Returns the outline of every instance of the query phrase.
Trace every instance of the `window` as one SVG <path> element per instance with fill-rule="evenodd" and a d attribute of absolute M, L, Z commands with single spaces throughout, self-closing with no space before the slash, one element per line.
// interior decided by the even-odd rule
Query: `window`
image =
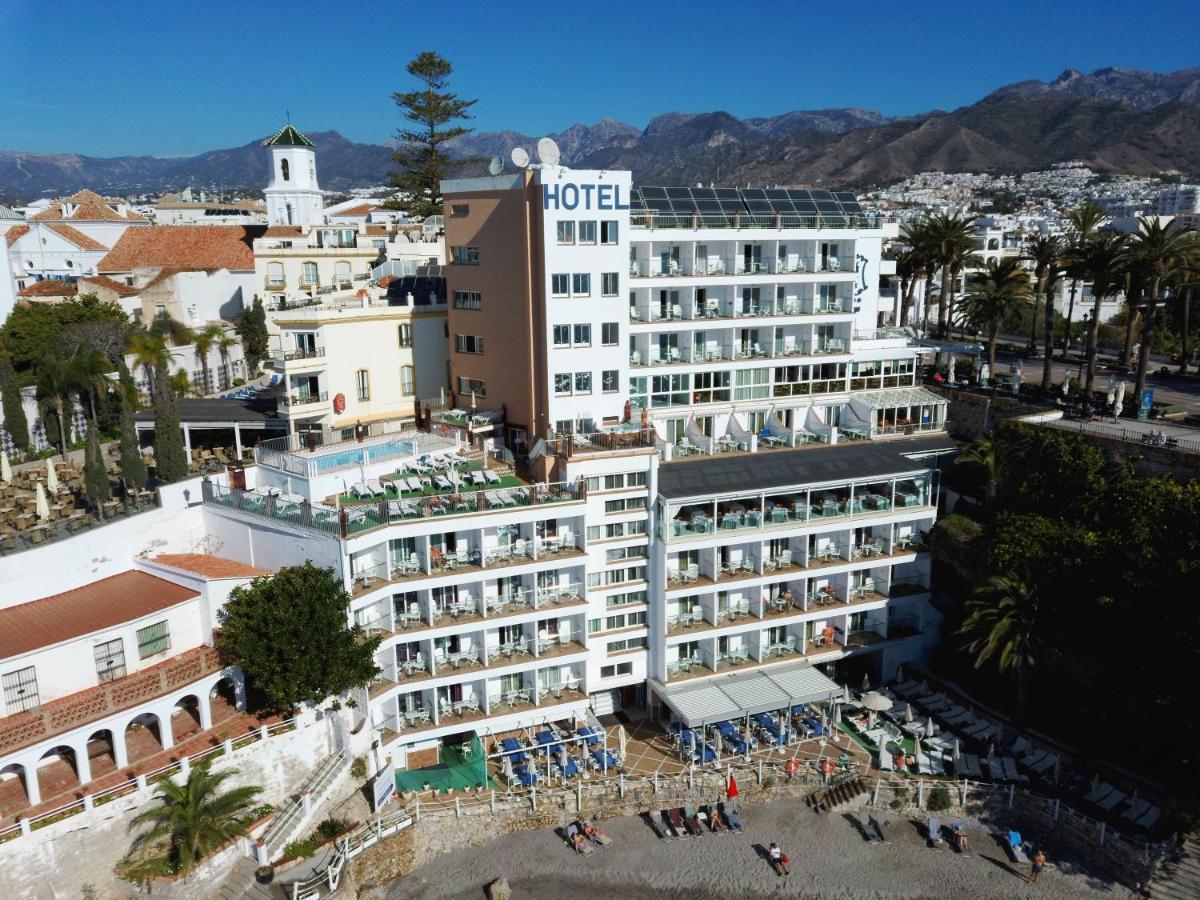
<path fill-rule="evenodd" d="M 604 296 L 617 296 L 619 289 L 619 273 L 602 273 L 602 287 L 601 294 Z"/>
<path fill-rule="evenodd" d="M 473 392 L 479 396 L 486 396 L 486 384 L 483 380 L 459 376 L 457 380 L 458 390 L 459 394 L 464 394 Z"/>
<path fill-rule="evenodd" d="M 590 274 L 584 273 L 577 273 L 572 276 L 572 294 L 576 296 L 589 296 L 591 292 L 590 285 Z"/>
<path fill-rule="evenodd" d="M 596 221 L 582 221 L 578 223 L 578 244 L 596 244 L 597 225 Z"/>
<path fill-rule="evenodd" d="M 601 666 L 600 675 L 603 679 L 622 675 L 628 675 L 632 673 L 633 669 L 633 663 L 628 661 L 612 665 Z M 611 651 L 612 645 L 610 643 L 609 647 Z"/>
<path fill-rule="evenodd" d="M 477 354 L 482 355 L 484 351 L 484 340 L 483 336 L 464 335 L 456 335 L 456 352 Z"/>
<path fill-rule="evenodd" d="M 644 581 L 646 576 L 646 566 L 634 566 L 632 567 L 611 569 L 599 572 L 592 572 L 588 574 L 588 587 L 600 587 L 637 581 Z"/>
<path fill-rule="evenodd" d="M 646 624 L 646 613 L 642 611 L 621 615 L 608 616 L 605 621 L 605 630 L 616 630 L 624 628 L 641 626 Z"/>
<path fill-rule="evenodd" d="M 458 309 L 481 309 L 481 293 L 477 291 L 470 291 L 454 290 L 454 306 Z"/>
<path fill-rule="evenodd" d="M 618 391 L 619 379 L 619 370 L 604 370 L 602 373 L 602 391 L 605 393 L 614 393 Z"/>
<path fill-rule="evenodd" d="M 557 243 L 569 245 L 575 243 L 574 221 L 559 221 L 557 224 Z"/>
<path fill-rule="evenodd" d="M 415 371 L 413 366 L 401 366 L 401 385 L 402 395 L 407 396 L 412 396 L 415 392 Z"/>
<path fill-rule="evenodd" d="M 126 675 L 125 659 L 122 639 L 118 638 L 107 642 L 99 644 L 94 647 L 94 652 L 96 667 L 99 683 L 103 684 Z"/>
<path fill-rule="evenodd" d="M 607 550 L 605 560 L 608 563 L 637 559 L 645 559 L 647 555 L 647 548 L 643 544 L 642 546 L 622 547 Z"/>
<path fill-rule="evenodd" d="M 575 324 L 573 327 L 573 343 L 577 346 L 590 346 L 591 342 L 591 328 L 590 324 Z"/>
<path fill-rule="evenodd" d="M 601 244 L 612 245 L 618 243 L 618 220 L 609 220 L 600 222 L 601 228 Z"/>
<path fill-rule="evenodd" d="M 467 246 L 457 245 L 451 247 L 452 259 L 453 263 L 461 265 L 479 265 L 479 248 L 474 246 Z"/>
<path fill-rule="evenodd" d="M 575 383 L 575 394 L 590 394 L 592 390 L 592 376 L 591 372 L 577 372 L 574 379 Z"/>
<path fill-rule="evenodd" d="M 646 501 L 644 497 L 630 497 L 632 498 L 605 501 L 605 514 L 611 514 L 635 511 L 645 509 L 646 505 Z"/>
<path fill-rule="evenodd" d="M 281 161 L 281 172 L 282 180 L 286 181 L 290 181 L 290 169 L 289 162 L 286 158 Z"/>
<path fill-rule="evenodd" d="M 0 680 L 3 686 L 5 705 L 5 712 L 10 715 L 20 712 L 38 708 L 40 702 L 34 666 L 4 674 Z"/>
<path fill-rule="evenodd" d="M 357 398 L 360 402 L 370 400 L 369 374 L 368 370 L 362 369 L 356 371 L 356 378 Z"/>
<path fill-rule="evenodd" d="M 611 642 L 608 644 L 607 651 L 610 654 L 627 650 L 641 649 L 647 647 L 647 637 L 643 637 L 629 638 L 624 640 Z"/>
<path fill-rule="evenodd" d="M 302 276 L 301 283 L 305 285 L 313 285 L 318 283 L 318 268 L 316 262 L 304 262 L 302 265 Z"/>
<path fill-rule="evenodd" d="M 467 217 L 470 213 L 470 208 L 469 204 L 451 204 L 451 213 L 452 217 Z"/>
<path fill-rule="evenodd" d="M 554 390 L 556 395 L 566 395 L 571 393 L 572 377 L 570 373 L 557 373 L 554 377 Z"/>
<path fill-rule="evenodd" d="M 567 325 L 553 325 L 553 344 L 557 347 L 570 347 L 571 326 Z"/>
<path fill-rule="evenodd" d="M 603 490 L 616 490 L 633 487 L 644 486 L 646 482 L 646 472 L 629 472 L 627 473 L 619 473 L 601 476 L 595 476 L 587 478 L 587 490 L 591 492 Z"/>
<path fill-rule="evenodd" d="M 399 346 L 402 348 L 407 348 L 412 346 L 412 327 L 411 323 L 403 323 L 398 326 L 398 334 Z"/>
<path fill-rule="evenodd" d="M 607 540 L 614 540 L 640 536 L 646 534 L 647 521 L 644 519 L 634 521 L 609 523 L 601 525 L 587 527 L 586 535 L 588 542 Z"/>
<path fill-rule="evenodd" d="M 568 296 L 570 292 L 570 276 L 567 274 L 552 274 L 552 294 L 555 296 Z"/>
<path fill-rule="evenodd" d="M 610 608 L 647 602 L 647 592 L 642 590 L 612 595 L 606 599 L 606 607 Z"/>
<path fill-rule="evenodd" d="M 137 630 L 136 634 L 138 643 L 139 659 L 145 659 L 171 649 L 168 621 L 163 620 Z"/>
<path fill-rule="evenodd" d="M 611 346 L 618 345 L 620 341 L 620 331 L 618 323 L 602 323 L 602 344 L 606 346 Z"/>
<path fill-rule="evenodd" d="M 345 261 L 339 261 L 335 263 L 335 282 L 339 285 L 349 287 L 352 281 L 351 266 L 349 262 Z"/>

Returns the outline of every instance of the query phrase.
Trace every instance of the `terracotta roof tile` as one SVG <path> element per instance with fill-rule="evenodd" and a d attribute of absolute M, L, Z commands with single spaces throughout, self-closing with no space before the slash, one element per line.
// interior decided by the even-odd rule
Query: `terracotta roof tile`
<path fill-rule="evenodd" d="M 265 232 L 265 226 L 236 226 L 160 226 L 127 229 L 111 251 L 99 262 L 97 269 L 102 272 L 125 272 L 144 267 L 171 267 L 190 270 L 223 268 L 233 271 L 254 271 L 253 241 Z"/>
<path fill-rule="evenodd" d="M 161 554 L 151 558 L 152 562 L 200 576 L 206 579 L 249 578 L 272 574 L 270 570 L 259 568 L 228 559 L 206 554 Z"/>
<path fill-rule="evenodd" d="M 85 250 L 109 250 L 107 246 L 69 225 L 59 223 L 47 225 L 49 229 L 74 244 L 79 248 Z"/>
<path fill-rule="evenodd" d="M 89 276 L 81 279 L 81 284 L 85 289 L 89 285 L 95 285 L 112 291 L 116 293 L 120 296 L 131 296 L 140 293 L 140 289 L 103 275 L 98 275 L 94 276 Z"/>
<path fill-rule="evenodd" d="M 363 203 L 340 211 L 335 213 L 330 214 L 330 218 L 349 218 L 364 217 L 369 215 L 373 208 L 371 204 L 367 203 Z"/>
<path fill-rule="evenodd" d="M 120 204 L 120 200 L 104 198 L 90 190 L 82 190 L 64 200 L 58 201 L 32 217 L 34 221 L 53 221 L 67 219 L 93 221 L 146 221 L 144 217 L 131 211 L 123 216 L 109 204 Z M 70 216 L 65 216 L 63 205 L 66 201 L 76 205 Z"/>
<path fill-rule="evenodd" d="M 31 230 L 30 226 L 22 224 L 10 228 L 6 233 L 6 241 L 8 247 L 12 247 L 17 241 Z"/>
<path fill-rule="evenodd" d="M 387 224 L 379 223 L 368 223 L 366 226 L 366 233 L 369 235 L 385 235 L 389 233 L 389 227 Z"/>
<path fill-rule="evenodd" d="M 78 285 L 74 282 L 70 282 L 51 279 L 46 279 L 27 285 L 18 292 L 19 297 L 62 297 L 73 296 L 78 293 Z"/>
<path fill-rule="evenodd" d="M 128 571 L 66 592 L 0 610 L 0 660 L 100 631 L 162 611 L 200 595 L 195 591 L 141 571 Z"/>
<path fill-rule="evenodd" d="M 303 236 L 303 229 L 299 226 L 275 225 L 267 228 L 262 237 L 296 237 Z"/>

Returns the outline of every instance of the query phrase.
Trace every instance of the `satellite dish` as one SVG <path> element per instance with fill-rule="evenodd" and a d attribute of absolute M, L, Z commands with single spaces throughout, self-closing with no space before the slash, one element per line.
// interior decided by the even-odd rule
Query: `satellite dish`
<path fill-rule="evenodd" d="M 503 162 L 500 156 L 496 155 L 490 159 L 488 169 L 489 173 L 494 176 L 500 174 L 503 169 Z"/>
<path fill-rule="evenodd" d="M 558 146 L 555 141 L 548 137 L 539 140 L 537 146 L 537 151 L 540 161 L 544 164 L 553 166 L 558 164 L 560 160 L 560 151 Z"/>
<path fill-rule="evenodd" d="M 511 152 L 511 159 L 514 165 L 520 168 L 524 168 L 529 164 L 530 158 L 528 153 L 523 147 L 516 147 Z"/>

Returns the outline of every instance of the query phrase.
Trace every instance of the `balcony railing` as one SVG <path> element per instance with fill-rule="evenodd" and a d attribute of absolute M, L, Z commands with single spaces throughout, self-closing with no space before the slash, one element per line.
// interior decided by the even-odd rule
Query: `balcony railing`
<path fill-rule="evenodd" d="M 290 395 L 282 397 L 282 404 L 286 407 L 295 407 L 311 405 L 327 402 L 329 398 L 328 391 L 323 391 L 318 393 Z"/>
<path fill-rule="evenodd" d="M 325 347 L 315 347 L 313 348 L 298 348 L 288 351 L 279 351 L 272 354 L 272 358 L 284 362 L 321 358 L 325 356 Z"/>
<path fill-rule="evenodd" d="M 632 229 L 684 229 L 688 230 L 711 229 L 846 229 L 877 230 L 883 227 L 884 218 L 859 215 L 784 215 L 669 213 L 638 210 L 631 211 L 630 224 Z"/>

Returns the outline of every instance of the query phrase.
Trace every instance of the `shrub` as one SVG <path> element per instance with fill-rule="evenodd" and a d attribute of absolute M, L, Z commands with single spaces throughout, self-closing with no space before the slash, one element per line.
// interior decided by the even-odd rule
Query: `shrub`
<path fill-rule="evenodd" d="M 927 801 L 927 807 L 930 812 L 940 812 L 949 809 L 952 805 L 952 800 L 948 788 L 943 785 L 937 785 L 931 791 Z"/>
<path fill-rule="evenodd" d="M 327 840 L 337 837 L 348 831 L 350 827 L 350 823 L 346 820 L 334 817 L 330 817 L 325 819 L 317 825 L 312 837 Z"/>
<path fill-rule="evenodd" d="M 353 761 L 350 770 L 351 777 L 355 779 L 362 779 L 366 777 L 367 771 L 366 761 L 364 757 L 356 757 Z"/>
<path fill-rule="evenodd" d="M 893 798 L 889 806 L 894 810 L 899 810 L 905 807 L 908 801 L 908 789 L 904 787 L 897 787 L 894 792 Z"/>

